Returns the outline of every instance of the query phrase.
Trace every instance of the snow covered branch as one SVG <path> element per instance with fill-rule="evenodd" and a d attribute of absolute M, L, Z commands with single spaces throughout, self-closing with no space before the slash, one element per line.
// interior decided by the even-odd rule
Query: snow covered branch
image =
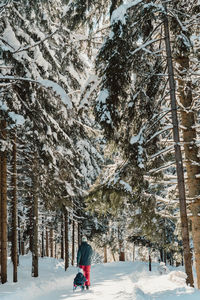
<path fill-rule="evenodd" d="M 35 83 L 40 85 L 46 88 L 51 88 L 61 99 L 63 103 L 67 105 L 70 110 L 72 107 L 72 103 L 68 96 L 62 87 L 55 82 L 54 82 L 50 80 L 46 80 L 42 79 L 34 80 L 30 78 L 19 77 L 11 76 L 4 76 L 0 75 L 0 79 L 4 80 L 13 81 L 25 81 Z"/>

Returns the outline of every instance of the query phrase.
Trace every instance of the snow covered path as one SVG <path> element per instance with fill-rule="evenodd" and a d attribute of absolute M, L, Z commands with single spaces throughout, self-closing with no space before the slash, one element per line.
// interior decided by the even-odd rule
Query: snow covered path
<path fill-rule="evenodd" d="M 77 272 L 77 268 L 71 266 L 67 272 L 64 271 L 64 265 L 63 261 L 50 258 L 46 258 L 40 259 L 39 279 L 30 277 L 31 263 L 31 256 L 26 256 L 20 259 L 19 274 L 19 279 L 18 283 L 12 283 L 12 264 L 8 263 L 9 274 L 8 278 L 9 282 L 0 286 L 0 299 L 3 300 L 88 300 L 149 300 L 153 299 L 162 300 L 179 300 L 200 300 L 200 291 L 187 287 L 185 284 L 182 270 L 174 268 L 170 270 L 169 274 L 163 275 L 159 275 L 157 269 L 158 264 L 153 264 L 153 272 L 148 272 L 148 264 L 143 262 L 122 262 L 92 265 L 91 274 L 91 290 L 82 292 L 79 288 L 73 293 L 73 280 Z"/>

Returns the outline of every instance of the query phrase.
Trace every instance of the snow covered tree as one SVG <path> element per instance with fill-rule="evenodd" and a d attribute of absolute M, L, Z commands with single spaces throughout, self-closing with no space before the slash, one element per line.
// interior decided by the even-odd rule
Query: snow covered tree
<path fill-rule="evenodd" d="M 166 97 L 169 90 L 166 90 L 167 82 L 163 75 L 165 72 L 165 65 L 163 43 L 162 18 L 163 8 L 158 1 L 130 1 L 121 5 L 118 9 L 114 10 L 111 16 L 111 31 L 98 56 L 97 63 L 97 69 L 100 79 L 100 92 L 96 102 L 96 111 L 97 117 L 100 123 L 104 128 L 108 138 L 116 141 L 124 152 L 126 158 L 134 167 L 138 169 L 137 175 L 141 175 L 140 186 L 142 182 L 146 193 L 147 192 L 148 182 L 146 188 L 144 177 L 150 171 L 153 176 L 152 168 L 154 164 L 156 168 L 164 162 L 162 153 L 170 150 L 160 143 L 159 134 L 172 128 L 171 124 L 164 127 L 164 117 L 170 112 L 169 108 L 164 112 L 161 105 L 166 104 Z M 158 159 L 149 160 L 151 156 Z"/>
<path fill-rule="evenodd" d="M 85 119 L 77 114 L 77 96 L 87 76 L 88 62 L 84 63 L 86 56 L 79 51 L 79 38 L 75 44 L 73 35 L 69 28 L 68 21 L 65 14 L 68 9 L 68 1 L 57 1 L 51 6 L 48 1 L 40 1 L 36 3 L 20 0 L 22 1 L 8 1 L 2 7 L 0 40 L 3 64 L 1 68 L 1 85 L 11 87 L 8 91 L 9 97 L 3 97 L 0 105 L 5 105 L 7 113 L 12 115 L 13 121 L 17 117 L 22 119 L 22 126 L 18 133 L 18 157 L 20 166 L 18 180 L 19 192 L 20 224 L 25 227 L 20 229 L 23 233 L 23 240 L 30 236 L 30 249 L 35 252 L 34 276 L 37 276 L 38 227 L 37 220 L 37 203 L 39 199 L 44 200 L 44 206 L 50 211 L 54 211 L 64 205 L 70 207 L 74 196 L 82 196 L 84 192 L 95 179 L 99 172 L 102 158 L 96 146 L 96 137 L 92 137 L 92 134 L 88 135 L 88 128 L 94 124 L 89 118 Z M 37 155 L 38 172 L 34 172 L 34 154 Z M 25 214 L 29 214 L 29 221 L 25 221 Z M 35 209 L 35 215 L 33 215 L 33 205 Z M 35 182 L 40 182 L 40 188 Z"/>
<path fill-rule="evenodd" d="M 1 112 L 1 118 L 3 117 L 3 119 L 1 119 L 1 124 L 0 123 L 1 131 L 1 143 L 4 143 L 1 146 L 1 197 L 1 214 L 0 212 L 1 218 L 1 281 L 3 284 L 7 282 L 7 151 L 6 147 L 7 139 L 7 123 L 4 117 Z"/>
<path fill-rule="evenodd" d="M 184 146 L 185 162 L 187 174 L 188 197 L 191 201 L 190 208 L 192 215 L 192 232 L 194 247 L 197 277 L 198 279 L 198 288 L 200 288 L 200 254 L 199 239 L 200 221 L 199 212 L 200 208 L 199 197 L 200 192 L 199 187 L 199 180 L 198 175 L 200 172 L 200 163 L 198 154 L 199 150 L 196 141 L 197 137 L 196 130 L 196 117 L 197 111 L 196 111 L 193 97 L 196 83 L 193 85 L 191 73 L 195 72 L 191 68 L 191 60 L 194 61 L 195 59 L 196 46 L 192 47 L 192 39 L 195 39 L 196 29 L 196 23 L 200 6 L 197 1 L 194 1 L 189 4 L 185 10 L 186 2 L 179 3 L 178 1 L 175 1 L 172 6 L 170 4 L 171 22 L 171 29 L 175 37 L 174 54 L 174 58 L 177 66 L 178 80 L 178 94 L 180 106 L 180 110 L 182 129 L 182 133 Z M 176 14 L 173 14 L 174 10 L 176 10 Z M 190 20 L 188 16 L 192 18 Z"/>

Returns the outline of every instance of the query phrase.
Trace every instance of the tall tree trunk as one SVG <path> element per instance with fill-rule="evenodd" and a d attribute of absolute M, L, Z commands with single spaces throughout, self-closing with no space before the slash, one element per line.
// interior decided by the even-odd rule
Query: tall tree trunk
<path fill-rule="evenodd" d="M 163 256 L 163 248 L 161 248 L 160 251 L 160 261 L 163 262 L 164 261 Z"/>
<path fill-rule="evenodd" d="M 17 246 L 17 186 L 16 182 L 17 178 L 17 171 L 16 162 L 17 156 L 16 139 L 16 135 L 14 135 L 13 142 L 13 155 L 12 159 L 13 159 L 12 163 L 13 165 L 12 184 L 13 193 L 12 198 L 12 253 L 13 271 L 13 282 L 17 282 L 17 267 L 18 263 Z"/>
<path fill-rule="evenodd" d="M 119 228 L 118 229 L 118 234 L 119 250 L 119 261 L 125 261 L 125 257 L 124 242 L 123 233 L 123 229 Z"/>
<path fill-rule="evenodd" d="M 34 155 L 33 172 L 33 243 L 32 262 L 32 276 L 34 277 L 38 277 L 38 166 L 37 155 L 36 151 Z"/>
<path fill-rule="evenodd" d="M 50 228 L 50 257 L 53 257 L 53 228 Z"/>
<path fill-rule="evenodd" d="M 200 180 L 199 176 L 200 172 L 200 159 L 198 156 L 198 148 L 196 142 L 195 117 L 194 110 L 192 110 L 193 99 L 192 92 L 192 86 L 191 81 L 188 81 L 189 63 L 189 56 L 183 56 L 176 59 L 179 67 L 179 72 L 181 75 L 178 80 L 178 89 L 180 102 L 185 109 L 181 109 L 181 118 L 183 127 L 182 128 L 184 144 L 185 160 L 186 169 L 187 173 L 187 179 L 188 195 L 192 202 L 190 209 L 192 213 L 192 232 L 194 249 L 198 288 L 200 289 Z"/>
<path fill-rule="evenodd" d="M 151 254 L 149 254 L 149 271 L 152 271 L 152 263 Z"/>
<path fill-rule="evenodd" d="M 21 230 L 20 225 L 21 227 L 20 223 L 20 219 L 18 216 L 18 254 L 21 255 Z"/>
<path fill-rule="evenodd" d="M 119 261 L 125 261 L 125 253 L 123 243 L 123 241 L 119 241 Z"/>
<path fill-rule="evenodd" d="M 64 224 L 65 228 L 65 272 L 69 266 L 69 221 L 68 212 L 69 211 L 65 210 L 65 215 L 64 213 L 65 220 Z"/>
<path fill-rule="evenodd" d="M 107 245 L 104 245 L 104 263 L 107 263 L 108 262 L 107 251 Z"/>
<path fill-rule="evenodd" d="M 34 214 L 33 209 L 34 211 L 33 207 L 34 205 L 32 196 L 28 196 L 29 204 L 29 210 L 28 214 L 29 218 L 29 248 L 32 253 L 33 251 L 33 242 L 34 236 L 33 238 L 34 227 L 33 229 L 34 225 L 33 222 L 34 216 L 33 216 Z M 24 238 L 23 236 L 22 241 L 24 244 Z"/>
<path fill-rule="evenodd" d="M 80 246 L 82 237 L 81 236 L 81 225 L 79 221 L 78 224 L 78 246 Z"/>
<path fill-rule="evenodd" d="M 1 153 L 1 280 L 2 284 L 6 283 L 7 281 L 7 154 L 6 150 L 2 152 Z M 1 138 L 5 140 L 6 140 L 7 136 L 6 127 L 6 121 L 2 119 L 1 124 Z"/>
<path fill-rule="evenodd" d="M 49 257 L 49 240 L 48 229 L 46 226 L 46 256 Z"/>
<path fill-rule="evenodd" d="M 45 255 L 44 240 L 44 219 L 42 216 L 42 234 L 41 238 L 42 242 L 41 257 L 43 258 Z"/>
<path fill-rule="evenodd" d="M 72 260 L 71 263 L 73 267 L 74 264 L 75 250 L 75 222 L 73 219 L 72 224 Z"/>
<path fill-rule="evenodd" d="M 2 195 L 2 184 L 1 177 L 2 169 L 1 171 L 2 163 L 2 156 L 0 151 L 0 279 L 1 277 L 1 230 L 2 232 L 1 225 L 1 218 L 2 220 L 1 215 L 1 211 Z"/>
<path fill-rule="evenodd" d="M 115 254 L 113 250 L 110 252 L 112 253 L 113 261 L 115 262 L 116 261 L 115 256 Z"/>
<path fill-rule="evenodd" d="M 54 250 L 54 257 L 57 258 L 57 244 L 56 239 L 55 237 Z"/>
<path fill-rule="evenodd" d="M 63 216 L 62 214 L 61 225 L 61 259 L 64 259 L 64 227 L 63 220 Z"/>
<path fill-rule="evenodd" d="M 133 263 L 135 260 L 135 244 L 133 242 Z"/>
<path fill-rule="evenodd" d="M 175 90 L 175 86 L 173 66 L 172 60 L 170 40 L 169 31 L 169 27 L 167 13 L 167 5 L 163 0 L 163 5 L 165 9 L 164 22 L 165 37 L 165 41 L 167 56 L 167 61 L 169 78 L 170 94 L 172 115 L 173 131 L 173 136 L 175 144 L 175 152 L 176 166 L 178 181 L 179 198 L 180 208 L 181 225 L 182 231 L 183 249 L 184 253 L 185 269 L 187 276 L 186 282 L 191 286 L 195 286 L 194 285 L 192 270 L 192 260 L 191 262 L 192 257 L 189 242 L 188 218 L 187 217 L 186 203 L 185 190 L 184 175 L 182 157 L 180 145 L 179 130 L 178 125 L 177 110 Z"/>
<path fill-rule="evenodd" d="M 25 246 L 24 237 L 22 237 L 21 246 L 21 254 L 22 256 L 25 255 Z"/>

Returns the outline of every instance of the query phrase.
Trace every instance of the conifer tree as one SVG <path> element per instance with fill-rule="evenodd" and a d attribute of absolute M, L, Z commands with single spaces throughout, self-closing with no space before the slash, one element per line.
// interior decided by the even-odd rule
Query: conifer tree
<path fill-rule="evenodd" d="M 7 281 L 7 151 L 6 147 L 7 133 L 7 123 L 4 115 L 1 114 L 1 118 L 3 117 L 3 119 L 1 119 L 0 129 L 1 129 L 1 142 L 3 142 L 1 146 L 1 280 L 2 284 L 6 283 Z"/>
<path fill-rule="evenodd" d="M 192 232 L 196 265 L 198 288 L 200 288 L 200 251 L 199 242 L 200 218 L 198 213 L 200 208 L 199 197 L 200 192 L 199 187 L 199 180 L 198 175 L 200 171 L 200 163 L 198 155 L 198 147 L 196 144 L 197 133 L 196 135 L 196 112 L 193 108 L 194 104 L 192 88 L 193 89 L 192 79 L 190 73 L 192 73 L 190 60 L 193 52 L 193 54 L 196 48 L 192 49 L 192 43 L 191 38 L 192 34 L 195 34 L 195 20 L 197 17 L 197 12 L 199 9 L 199 4 L 195 1 L 187 5 L 187 10 L 185 10 L 187 3 L 175 1 L 170 8 L 176 10 L 176 15 L 172 16 L 171 25 L 171 29 L 175 37 L 175 42 L 174 57 L 176 62 L 178 75 L 178 95 L 180 103 L 180 110 L 182 129 L 182 133 L 184 145 L 185 162 L 187 174 L 188 197 L 191 201 L 190 208 L 192 215 Z M 191 24 L 188 16 L 192 17 L 193 21 Z"/>

